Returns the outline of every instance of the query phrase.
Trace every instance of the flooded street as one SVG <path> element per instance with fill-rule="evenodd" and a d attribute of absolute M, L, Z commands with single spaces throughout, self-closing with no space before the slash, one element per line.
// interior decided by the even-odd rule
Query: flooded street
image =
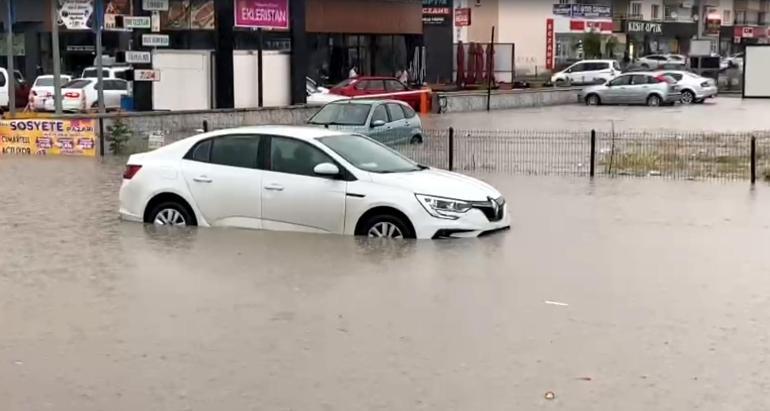
<path fill-rule="evenodd" d="M 480 176 L 503 191 L 511 208 L 513 226 L 510 232 L 479 239 L 450 241 L 375 242 L 347 237 L 219 229 L 163 230 L 117 220 L 117 195 L 123 163 L 120 159 L 0 158 L 0 408 L 4 411 L 71 410 L 540 410 L 741 410 L 770 408 L 770 254 L 770 188 L 762 184 L 752 191 L 747 183 L 724 184 L 648 179 L 586 179 Z"/>

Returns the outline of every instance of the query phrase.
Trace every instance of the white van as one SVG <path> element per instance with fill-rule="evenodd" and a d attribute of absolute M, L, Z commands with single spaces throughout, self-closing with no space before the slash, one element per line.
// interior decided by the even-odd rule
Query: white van
<path fill-rule="evenodd" d="M 553 75 L 551 79 L 551 83 L 557 86 L 576 85 L 603 83 L 621 73 L 621 68 L 618 62 L 614 60 L 582 60 Z"/>
<path fill-rule="evenodd" d="M 127 80 L 128 76 L 128 72 L 132 70 L 132 66 L 104 66 L 102 69 L 102 74 L 104 79 L 120 79 Z M 98 74 L 97 67 L 88 67 L 84 69 L 80 78 L 97 78 Z"/>

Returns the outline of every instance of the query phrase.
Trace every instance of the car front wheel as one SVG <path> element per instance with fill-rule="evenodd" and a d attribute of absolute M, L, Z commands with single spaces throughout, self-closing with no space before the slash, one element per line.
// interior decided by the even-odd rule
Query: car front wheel
<path fill-rule="evenodd" d="M 364 235 L 371 238 L 381 238 L 404 239 L 415 238 L 415 234 L 407 222 L 398 216 L 394 215 L 385 214 L 383 215 L 376 215 L 371 217 L 364 223 L 362 233 Z"/>
<path fill-rule="evenodd" d="M 592 94 L 587 96 L 585 101 L 587 105 L 592 106 L 596 106 L 601 104 L 601 101 L 598 95 L 594 94 Z"/>

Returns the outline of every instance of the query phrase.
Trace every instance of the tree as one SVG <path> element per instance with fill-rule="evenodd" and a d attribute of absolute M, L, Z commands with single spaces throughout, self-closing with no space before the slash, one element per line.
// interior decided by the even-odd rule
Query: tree
<path fill-rule="evenodd" d="M 593 31 L 584 34 L 582 43 L 583 47 L 584 58 L 590 59 L 593 58 L 601 58 L 601 37 L 599 33 Z"/>

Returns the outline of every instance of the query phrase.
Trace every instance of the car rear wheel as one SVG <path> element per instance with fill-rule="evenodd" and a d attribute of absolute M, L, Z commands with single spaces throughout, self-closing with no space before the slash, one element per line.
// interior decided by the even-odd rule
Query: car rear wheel
<path fill-rule="evenodd" d="M 554 82 L 555 87 L 567 87 L 570 85 L 569 81 L 568 81 L 564 79 L 557 79 L 555 83 Z"/>
<path fill-rule="evenodd" d="M 411 137 L 410 142 L 410 144 L 416 145 L 417 144 L 422 144 L 423 142 L 423 138 L 422 136 L 418 134 Z"/>
<path fill-rule="evenodd" d="M 682 93 L 681 99 L 681 103 L 684 104 L 691 104 L 697 101 L 695 95 L 692 91 L 688 90 L 684 90 Z"/>
<path fill-rule="evenodd" d="M 647 101 L 647 105 L 651 107 L 655 107 L 660 106 L 662 101 L 659 95 L 653 94 L 648 97 Z"/>
<path fill-rule="evenodd" d="M 368 219 L 364 224 L 362 232 L 369 238 L 385 238 L 400 239 L 415 238 L 415 235 L 410 226 L 399 217 L 394 215 L 385 214 L 383 215 L 375 215 Z"/>
<path fill-rule="evenodd" d="M 596 106 L 601 104 L 601 100 L 599 96 L 595 94 L 591 94 L 587 96 L 585 101 L 587 105 L 592 106 Z"/>
<path fill-rule="evenodd" d="M 150 214 L 150 220 L 154 225 L 161 226 L 172 226 L 177 227 L 194 226 L 195 224 L 194 220 L 191 215 L 189 210 L 183 205 L 173 201 L 159 204 L 153 210 Z"/>

